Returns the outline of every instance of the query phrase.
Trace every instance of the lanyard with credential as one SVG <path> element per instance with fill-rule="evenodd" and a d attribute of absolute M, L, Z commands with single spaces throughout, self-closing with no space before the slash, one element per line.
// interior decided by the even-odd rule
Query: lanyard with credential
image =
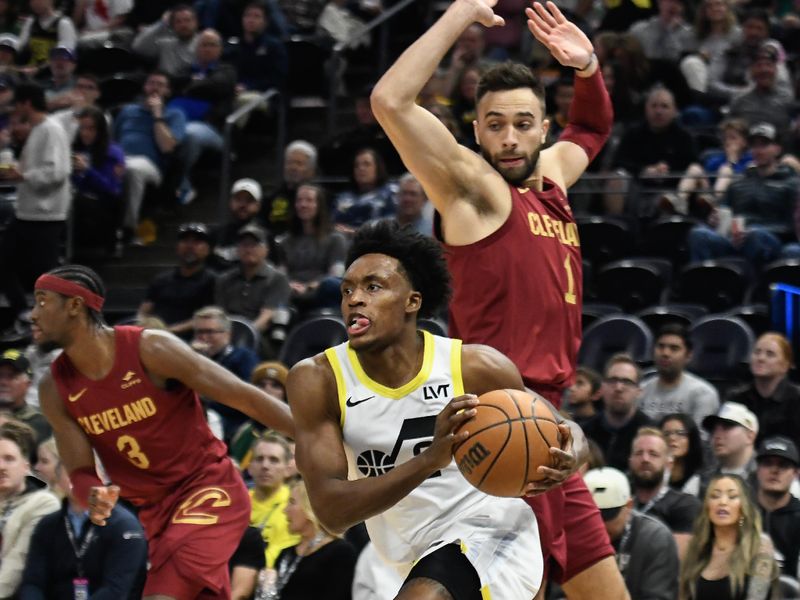
<path fill-rule="evenodd" d="M 84 577 L 84 572 L 82 560 L 86 552 L 94 537 L 94 524 L 89 523 L 89 530 L 80 546 L 78 545 L 71 521 L 66 514 L 64 517 L 66 532 L 74 553 L 77 560 L 78 573 L 79 577 Z"/>
<path fill-rule="evenodd" d="M 617 555 L 617 563 L 621 574 L 624 575 L 630 560 L 630 552 L 628 547 L 632 530 L 633 514 L 629 514 L 628 519 L 625 525 L 621 538 Z"/>

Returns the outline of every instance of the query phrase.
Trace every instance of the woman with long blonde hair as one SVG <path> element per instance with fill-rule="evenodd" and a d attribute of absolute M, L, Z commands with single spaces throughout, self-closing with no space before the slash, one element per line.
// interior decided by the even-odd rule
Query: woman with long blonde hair
<path fill-rule="evenodd" d="M 748 492 L 746 483 L 739 476 L 728 474 L 718 474 L 712 478 L 706 491 L 703 508 L 695 523 L 694 531 L 681 568 L 679 587 L 679 600 L 767 600 L 775 597 L 775 582 L 779 574 L 773 555 L 774 549 L 771 540 L 762 531 L 760 515 Z"/>

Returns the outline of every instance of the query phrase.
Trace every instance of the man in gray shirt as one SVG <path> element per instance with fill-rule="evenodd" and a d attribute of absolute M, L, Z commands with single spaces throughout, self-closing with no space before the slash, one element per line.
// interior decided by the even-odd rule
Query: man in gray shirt
<path fill-rule="evenodd" d="M 617 562 L 632 600 L 676 600 L 678 593 L 679 564 L 677 548 L 673 536 L 668 528 L 657 519 L 633 510 L 633 503 L 629 482 L 622 472 L 609 466 L 588 471 L 583 478 L 600 511 L 610 538 L 617 553 Z"/>
<path fill-rule="evenodd" d="M 189 75 L 195 55 L 198 25 L 197 16 L 193 8 L 186 4 L 179 4 L 170 11 L 166 12 L 160 20 L 142 30 L 134 40 L 132 46 L 134 52 L 147 60 L 158 60 L 157 69 L 164 72 L 171 77 L 181 77 Z"/>
<path fill-rule="evenodd" d="M 658 332 L 654 349 L 654 361 L 657 372 L 656 376 L 644 381 L 640 401 L 640 410 L 658 422 L 663 416 L 673 413 L 686 413 L 699 425 L 706 416 L 715 414 L 719 406 L 719 396 L 717 390 L 708 382 L 684 370 L 691 359 L 692 343 L 685 327 L 676 323 L 663 326 Z"/>
<path fill-rule="evenodd" d="M 678 61 L 686 53 L 693 49 L 694 41 L 693 29 L 683 18 L 684 7 L 681 0 L 658 0 L 658 14 L 646 20 L 639 21 L 631 26 L 630 33 L 640 41 L 645 55 L 650 60 Z"/>
<path fill-rule="evenodd" d="M 0 250 L 0 290 L 6 295 L 14 314 L 18 315 L 29 307 L 24 292 L 32 289 L 35 277 L 57 266 L 65 229 L 65 224 L 71 201 L 70 174 L 71 170 L 70 147 L 65 131 L 55 119 L 48 116 L 44 90 L 35 84 L 21 84 L 15 89 L 14 108 L 16 117 L 31 124 L 31 131 L 23 147 L 18 163 L 0 169 L 0 182 L 17 185 L 15 218 L 3 234 Z"/>
<path fill-rule="evenodd" d="M 240 265 L 218 277 L 215 292 L 215 304 L 221 307 L 230 315 L 239 315 L 251 320 L 258 331 L 263 333 L 268 327 L 276 309 L 288 307 L 290 295 L 290 288 L 287 276 L 267 262 L 268 250 L 267 232 L 260 226 L 253 224 L 248 224 L 239 231 L 237 248 Z"/>

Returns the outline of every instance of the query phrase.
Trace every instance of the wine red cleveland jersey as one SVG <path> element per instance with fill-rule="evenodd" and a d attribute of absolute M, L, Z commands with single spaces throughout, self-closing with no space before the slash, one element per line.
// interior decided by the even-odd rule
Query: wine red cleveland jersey
<path fill-rule="evenodd" d="M 157 503 L 177 488 L 203 476 L 205 468 L 226 459 L 226 446 L 211 433 L 198 397 L 194 391 L 175 381 L 170 381 L 174 388 L 167 391 L 156 387 L 147 376 L 139 356 L 139 347 L 142 328 L 123 326 L 114 328 L 115 356 L 113 367 L 106 377 L 97 381 L 86 378 L 74 366 L 66 354 L 62 353 L 51 366 L 51 371 L 67 411 L 83 429 L 100 458 L 111 482 L 121 487 L 121 496 L 139 506 Z"/>
<path fill-rule="evenodd" d="M 466 343 L 477 343 L 492 346 L 509 357 L 520 370 L 526 385 L 539 392 L 559 392 L 572 383 L 581 339 L 582 289 L 582 263 L 578 231 L 565 194 L 557 185 L 545 178 L 542 192 L 510 186 L 512 205 L 511 214 L 500 228 L 480 241 L 464 246 L 445 245 L 447 262 L 453 278 L 453 295 L 450 305 L 450 336 L 461 339 Z"/>

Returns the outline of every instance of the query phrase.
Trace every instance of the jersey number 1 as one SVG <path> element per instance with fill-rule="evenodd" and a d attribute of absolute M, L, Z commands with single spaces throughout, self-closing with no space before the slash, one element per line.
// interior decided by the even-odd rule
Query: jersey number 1
<path fill-rule="evenodd" d="M 573 271 L 571 265 L 571 258 L 569 254 L 567 254 L 564 261 L 563 265 L 566 271 L 567 277 L 567 290 L 564 295 L 565 302 L 569 304 L 576 304 L 577 301 L 575 293 L 575 281 Z"/>

